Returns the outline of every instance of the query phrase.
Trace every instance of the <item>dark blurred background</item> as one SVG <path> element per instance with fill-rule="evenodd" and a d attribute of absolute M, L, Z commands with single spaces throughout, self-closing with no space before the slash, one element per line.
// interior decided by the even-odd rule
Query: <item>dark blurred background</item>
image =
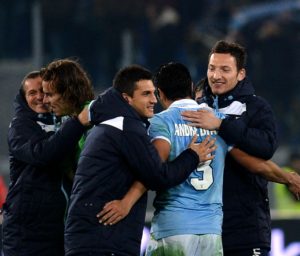
<path fill-rule="evenodd" d="M 300 1 L 240 0 L 236 1 L 220 0 L 122 0 L 0 0 L 0 80 L 1 88 L 0 99 L 1 103 L 0 114 L 0 174 L 4 175 L 8 182 L 8 158 L 6 136 L 8 127 L 13 113 L 12 102 L 24 75 L 34 69 L 38 69 L 54 59 L 69 57 L 76 57 L 89 73 L 97 93 L 109 87 L 116 71 L 123 66 L 134 63 L 143 65 L 154 71 L 160 64 L 171 61 L 179 61 L 188 66 L 195 82 L 205 76 L 209 50 L 216 41 L 222 39 L 235 40 L 246 46 L 249 55 L 247 71 L 255 86 L 257 94 L 264 97 L 271 103 L 278 121 L 280 146 L 273 160 L 282 165 L 288 165 L 289 154 L 300 149 L 300 5 Z"/>

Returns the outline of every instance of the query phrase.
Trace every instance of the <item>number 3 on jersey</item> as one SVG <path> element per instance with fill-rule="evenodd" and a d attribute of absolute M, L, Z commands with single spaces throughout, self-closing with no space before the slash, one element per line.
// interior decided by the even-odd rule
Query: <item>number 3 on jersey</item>
<path fill-rule="evenodd" d="M 208 160 L 210 161 L 206 161 L 204 164 L 198 165 L 197 170 L 197 172 L 202 172 L 202 178 L 191 178 L 190 182 L 193 187 L 197 190 L 206 190 L 212 185 L 213 181 L 213 176 L 212 169 L 210 165 L 212 161 L 213 160 Z"/>

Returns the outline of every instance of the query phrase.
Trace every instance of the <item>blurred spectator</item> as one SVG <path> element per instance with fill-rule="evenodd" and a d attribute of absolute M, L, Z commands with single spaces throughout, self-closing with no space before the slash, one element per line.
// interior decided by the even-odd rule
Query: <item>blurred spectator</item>
<path fill-rule="evenodd" d="M 2 175 L 0 177 L 0 208 L 1 210 L 6 199 L 7 192 L 7 188 L 6 184 Z"/>
<path fill-rule="evenodd" d="M 2 224 L 3 220 L 2 209 L 4 203 L 6 199 L 7 193 L 7 188 L 6 184 L 2 175 L 0 177 L 0 212 L 1 210 L 0 215 L 0 229 L 2 229 Z M 2 243 L 1 241 L 0 244 L 0 251 L 2 251 Z M 2 242 L 2 233 L 2 232 L 0 232 L 0 238 Z"/>
<path fill-rule="evenodd" d="M 183 42 L 183 36 L 181 28 L 181 16 L 174 3 L 168 1 L 165 3 L 155 3 L 153 2 L 148 4 L 145 11 L 146 17 L 146 22 L 145 29 L 148 29 L 148 34 L 145 34 L 148 39 L 143 41 L 147 43 L 147 48 L 144 48 L 144 55 L 150 69 L 154 70 L 156 68 L 162 63 L 166 63 L 172 60 L 177 60 L 181 58 Z"/>

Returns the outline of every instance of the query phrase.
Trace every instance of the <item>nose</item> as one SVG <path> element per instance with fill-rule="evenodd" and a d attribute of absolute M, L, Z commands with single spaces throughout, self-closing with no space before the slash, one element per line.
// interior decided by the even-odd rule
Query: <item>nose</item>
<path fill-rule="evenodd" d="M 213 71 L 212 77 L 215 79 L 217 79 L 221 78 L 221 74 L 220 70 L 217 69 Z"/>
<path fill-rule="evenodd" d="M 37 97 L 38 100 L 42 100 L 43 102 L 44 97 L 44 93 L 42 92 L 38 92 Z"/>
<path fill-rule="evenodd" d="M 155 93 L 152 94 L 151 102 L 153 103 L 157 103 L 157 99 Z"/>
<path fill-rule="evenodd" d="M 43 103 L 45 104 L 49 104 L 49 101 L 47 96 L 45 94 L 43 97 Z"/>

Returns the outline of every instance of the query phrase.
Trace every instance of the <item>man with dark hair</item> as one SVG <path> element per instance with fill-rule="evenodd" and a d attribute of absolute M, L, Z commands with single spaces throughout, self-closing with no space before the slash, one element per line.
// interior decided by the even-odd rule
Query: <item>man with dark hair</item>
<path fill-rule="evenodd" d="M 184 150 L 175 160 L 169 163 L 163 163 L 160 158 L 147 133 L 147 129 L 149 125 L 148 119 L 154 115 L 154 106 L 157 101 L 151 73 L 142 67 L 134 65 L 121 69 L 116 75 L 113 82 L 113 86 L 101 95 L 90 106 L 91 121 L 96 124 L 87 137 L 84 149 L 81 154 L 75 176 L 65 230 L 65 243 L 66 255 L 140 255 L 140 246 L 145 217 L 147 195 L 145 194 L 136 202 L 127 218 L 115 225 L 104 225 L 98 221 L 97 215 L 106 203 L 114 199 L 122 199 L 135 180 L 140 180 L 148 189 L 161 190 L 181 183 L 197 166 L 199 162 L 214 159 L 210 154 L 215 150 L 214 141 L 205 140 L 199 144 L 195 144 L 196 137 L 194 137 L 188 149 Z"/>
<path fill-rule="evenodd" d="M 222 198 L 223 170 L 227 146 L 221 138 L 217 136 L 217 132 L 205 130 L 201 128 L 196 129 L 190 126 L 182 118 L 180 113 L 185 110 L 196 110 L 202 107 L 196 101 L 192 99 L 192 82 L 190 74 L 187 68 L 183 65 L 179 63 L 168 63 L 160 68 L 154 80 L 158 90 L 161 104 L 166 110 L 156 115 L 150 120 L 151 124 L 149 130 L 149 134 L 163 161 L 172 161 L 186 146 L 191 137 L 197 133 L 199 142 L 205 139 L 209 135 L 216 138 L 216 142 L 217 148 L 214 155 L 214 159 L 207 161 L 203 164 L 198 165 L 185 181 L 178 185 L 167 190 L 157 192 L 154 202 L 155 210 L 151 225 L 151 240 L 148 246 L 146 255 L 203 255 L 212 256 L 223 255 L 221 235 L 221 228 L 223 216 L 222 209 Z"/>
<path fill-rule="evenodd" d="M 247 77 L 245 68 L 246 60 L 246 51 L 240 44 L 223 41 L 218 41 L 210 52 L 207 73 L 207 81 L 204 85 L 202 101 L 207 103 L 211 107 L 225 114 L 228 117 L 222 120 L 214 117 L 207 111 L 203 110 L 183 113 L 183 116 L 195 126 L 213 130 L 217 129 L 220 136 L 229 144 L 239 148 L 251 155 L 265 159 L 270 159 L 276 150 L 277 144 L 276 124 L 273 112 L 269 104 L 263 99 L 255 95 L 253 86 Z M 237 256 L 259 255 L 266 256 L 270 250 L 271 228 L 267 180 L 259 175 L 248 171 L 228 154 L 225 165 L 223 196 L 224 202 L 223 241 L 224 255 Z"/>
<path fill-rule="evenodd" d="M 64 219 L 72 182 L 67 174 L 75 169 L 76 164 L 73 160 L 78 141 L 86 129 L 78 118 L 68 118 L 60 128 L 60 121 L 51 114 L 47 105 L 43 104 L 44 96 L 41 73 L 37 70 L 26 75 L 22 83 L 21 88 L 15 100 L 15 115 L 10 125 L 8 133 L 8 140 L 10 160 L 10 183 L 7 198 L 3 208 L 4 213 L 3 232 L 3 251 L 5 256 L 25 255 L 30 256 L 64 256 Z M 70 72 L 65 78 L 72 76 Z"/>

